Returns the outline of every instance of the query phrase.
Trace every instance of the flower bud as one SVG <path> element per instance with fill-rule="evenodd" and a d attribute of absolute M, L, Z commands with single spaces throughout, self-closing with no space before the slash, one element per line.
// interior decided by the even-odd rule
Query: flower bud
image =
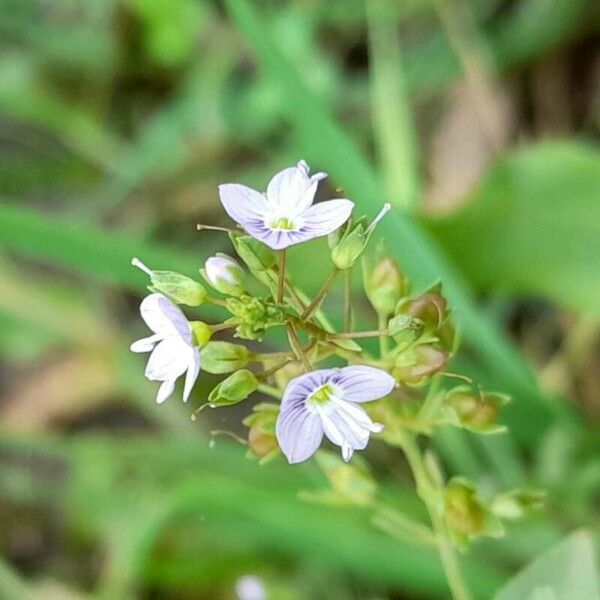
<path fill-rule="evenodd" d="M 172 299 L 176 303 L 193 307 L 201 305 L 207 297 L 207 293 L 204 287 L 198 282 L 188 277 L 176 272 L 168 271 L 154 271 L 145 266 L 139 259 L 133 258 L 132 264 L 149 275 L 151 280 L 151 285 L 148 287 L 150 291 L 163 293 Z"/>
<path fill-rule="evenodd" d="M 513 489 L 496 497 L 492 502 L 491 507 L 491 511 L 498 517 L 512 520 L 521 518 L 531 511 L 543 508 L 546 496 L 545 492 L 541 490 L 529 489 Z"/>
<path fill-rule="evenodd" d="M 211 407 L 230 405 L 236 404 L 244 400 L 258 388 L 258 381 L 253 373 L 246 369 L 241 369 L 233 373 L 215 387 L 209 394 L 208 400 Z"/>
<path fill-rule="evenodd" d="M 455 412 L 461 424 L 465 428 L 478 433 L 498 433 L 504 431 L 504 427 L 496 424 L 501 408 L 509 402 L 509 397 L 502 394 L 485 392 L 477 393 L 468 386 L 459 386 L 447 392 L 445 404 Z"/>
<path fill-rule="evenodd" d="M 414 318 L 421 320 L 426 328 L 435 331 L 441 326 L 446 316 L 447 304 L 445 299 L 438 293 L 429 292 L 407 302 L 402 308 L 402 312 Z"/>
<path fill-rule="evenodd" d="M 249 427 L 248 438 L 248 446 L 253 455 L 264 460 L 279 453 L 279 448 L 275 433 L 275 426 L 277 417 L 279 413 L 279 406 L 271 403 L 262 403 L 255 406 L 252 413 L 243 420 L 243 424 Z"/>
<path fill-rule="evenodd" d="M 407 290 L 407 283 L 405 277 L 398 267 L 395 261 L 390 256 L 384 256 L 372 267 L 363 260 L 363 278 L 365 291 L 369 300 L 377 313 L 381 315 L 389 315 L 393 313 L 397 303 L 405 294 Z"/>
<path fill-rule="evenodd" d="M 209 325 L 201 321 L 194 321 L 189 323 L 195 340 L 195 345 L 202 349 L 206 347 L 212 335 L 212 331 Z"/>
<path fill-rule="evenodd" d="M 419 385 L 425 382 L 427 378 L 443 368 L 449 359 L 449 354 L 431 346 L 423 345 L 404 351 L 398 356 L 393 370 L 393 374 L 397 381 L 405 383 L 409 385 Z"/>
<path fill-rule="evenodd" d="M 221 341 L 214 341 L 208 343 L 204 348 L 201 355 L 202 365 L 203 370 L 213 374 L 222 374 L 231 372 L 245 367 L 251 357 L 251 353 L 245 346 Z"/>
<path fill-rule="evenodd" d="M 328 237 L 328 241 L 331 252 L 331 258 L 333 262 L 339 269 L 344 270 L 353 266 L 356 261 L 365 250 L 372 234 L 379 222 L 391 208 L 391 205 L 386 203 L 373 221 L 369 225 L 366 216 L 354 221 L 349 221 L 343 231 L 336 232 Z"/>
<path fill-rule="evenodd" d="M 277 262 L 277 256 L 275 252 L 268 247 L 252 237 L 248 235 L 242 235 L 236 232 L 232 232 L 229 236 L 232 243 L 238 255 L 246 264 L 254 276 L 265 285 L 269 286 L 276 282 L 277 278 L 273 270 Z"/>
<path fill-rule="evenodd" d="M 458 539 L 462 538 L 466 541 L 484 533 L 486 516 L 485 510 L 478 498 L 476 487 L 469 482 L 461 478 L 454 478 L 447 484 L 444 494 L 444 514 L 449 528 Z"/>
<path fill-rule="evenodd" d="M 284 312 L 272 302 L 268 300 L 245 295 L 235 298 L 231 297 L 227 299 L 227 307 L 238 324 L 236 328 L 235 336 L 243 339 L 254 340 L 261 340 L 266 329 L 270 327 L 280 325 L 284 322 L 285 316 Z"/>
<path fill-rule="evenodd" d="M 411 316 L 403 314 L 399 314 L 388 321 L 388 332 L 398 344 L 402 344 L 409 343 L 417 339 L 420 335 L 423 329 L 422 322 L 414 319 Z"/>
<path fill-rule="evenodd" d="M 221 293 L 236 296 L 242 294 L 245 290 L 245 275 L 243 270 L 237 261 L 225 254 L 218 253 L 214 256 L 208 258 L 202 271 L 203 276 L 211 286 Z"/>

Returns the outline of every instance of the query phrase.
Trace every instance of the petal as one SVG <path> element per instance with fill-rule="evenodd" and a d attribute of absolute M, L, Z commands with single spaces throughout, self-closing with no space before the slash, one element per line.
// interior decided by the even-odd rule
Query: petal
<path fill-rule="evenodd" d="M 306 240 L 327 235 L 337 229 L 347 221 L 354 207 L 354 203 L 349 200 L 343 199 L 336 199 L 318 203 L 312 206 L 303 212 L 300 216 L 303 222 L 299 232 L 303 234 Z"/>
<path fill-rule="evenodd" d="M 166 380 L 160 386 L 157 394 L 156 401 L 158 404 L 162 404 L 166 399 L 171 396 L 175 388 L 175 380 Z"/>
<path fill-rule="evenodd" d="M 174 380 L 185 372 L 189 364 L 189 353 L 191 348 L 182 340 L 177 336 L 172 336 L 161 341 L 155 348 L 151 354 L 146 368 L 145 375 L 148 379 L 161 381 Z"/>
<path fill-rule="evenodd" d="M 316 370 L 306 374 L 301 375 L 291 380 L 287 386 L 282 399 L 282 407 L 286 406 L 288 403 L 303 402 L 313 393 L 329 381 L 333 375 L 339 372 L 340 369 L 332 368 L 330 369 L 324 369 Z"/>
<path fill-rule="evenodd" d="M 267 199 L 273 208 L 277 207 L 289 213 L 288 216 L 292 217 L 298 214 L 307 208 L 312 204 L 319 181 L 327 176 L 325 173 L 317 173 L 309 178 L 309 168 L 306 162 L 302 160 L 298 163 L 296 167 L 287 168 L 277 174 L 272 178 L 267 187 Z"/>
<path fill-rule="evenodd" d="M 158 293 L 155 293 L 145 297 L 140 306 L 140 312 L 142 317 L 148 326 L 154 333 L 164 337 L 171 335 L 176 334 L 183 338 L 187 343 L 191 343 L 192 337 L 188 321 L 182 311 L 173 303 L 163 295 Z"/>
<path fill-rule="evenodd" d="M 317 450 L 322 440 L 323 430 L 319 416 L 315 413 L 311 413 L 303 403 L 288 403 L 286 406 L 282 405 L 276 424 L 276 434 L 279 445 L 291 465 L 302 462 L 311 457 Z"/>
<path fill-rule="evenodd" d="M 138 340 L 132 343 L 130 347 L 130 351 L 137 353 L 142 353 L 149 352 L 153 350 L 156 343 L 163 339 L 161 335 L 155 334 L 154 335 L 144 338 Z"/>
<path fill-rule="evenodd" d="M 264 223 L 265 218 L 270 212 L 268 203 L 262 194 L 248 187 L 238 184 L 224 184 L 219 186 L 219 196 L 224 208 L 232 219 L 246 228 L 248 225 Z"/>
<path fill-rule="evenodd" d="M 340 369 L 330 380 L 343 391 L 343 399 L 352 402 L 365 402 L 375 400 L 383 397 L 390 393 L 394 388 L 396 384 L 394 378 L 384 371 L 373 367 L 362 365 L 355 365 Z"/>
<path fill-rule="evenodd" d="M 186 375 L 183 396 L 183 401 L 187 402 L 190 394 L 200 372 L 200 352 L 198 348 L 190 348 L 190 356 Z"/>
<path fill-rule="evenodd" d="M 337 407 L 333 410 L 327 408 L 319 407 L 317 410 L 321 418 L 325 435 L 329 438 L 331 442 L 341 447 L 345 442 L 351 445 L 355 449 L 364 449 L 368 443 L 370 432 L 367 428 L 362 426 L 360 422 L 354 419 L 352 415 L 342 410 L 338 410 Z"/>
<path fill-rule="evenodd" d="M 308 241 L 316 236 L 304 234 L 302 229 L 296 230 L 287 230 L 275 229 L 268 226 L 263 222 L 245 223 L 244 228 L 249 235 L 262 242 L 274 250 L 279 250 L 290 246 L 296 244 Z"/>

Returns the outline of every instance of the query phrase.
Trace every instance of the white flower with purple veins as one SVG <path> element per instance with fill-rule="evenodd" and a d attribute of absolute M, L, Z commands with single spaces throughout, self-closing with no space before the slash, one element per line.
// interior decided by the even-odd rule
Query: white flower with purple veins
<path fill-rule="evenodd" d="M 327 174 L 320 172 L 309 177 L 309 168 L 306 162 L 302 160 L 294 167 L 288 168 L 275 175 L 269 183 L 265 194 L 239 184 L 224 184 L 219 186 L 220 199 L 228 215 L 243 227 L 248 234 L 275 250 L 280 250 L 292 245 L 330 234 L 347 221 L 355 204 L 348 199 L 336 199 L 313 204 L 314 197 L 319 181 L 325 178 Z"/>
<path fill-rule="evenodd" d="M 299 463 L 311 457 L 319 447 L 324 434 L 333 443 L 341 447 L 344 460 L 349 462 L 354 450 L 361 450 L 365 448 L 369 440 L 370 433 L 380 433 L 383 429 L 383 425 L 373 422 L 363 408 L 357 404 L 379 399 L 390 393 L 395 386 L 395 379 L 382 370 L 367 366 L 350 366 L 342 368 L 324 369 L 311 372 L 293 379 L 288 385 L 284 393 L 279 416 L 276 425 L 276 434 L 280 447 L 290 463 Z"/>
<path fill-rule="evenodd" d="M 141 316 L 152 331 L 153 335 L 136 341 L 129 347 L 132 351 L 138 353 L 151 352 L 144 375 L 150 380 L 162 382 L 158 392 L 156 400 L 159 404 L 165 401 L 174 391 L 176 379 L 186 373 L 183 398 L 186 402 L 200 371 L 200 354 L 199 349 L 194 343 L 194 337 L 188 321 L 182 311 L 165 296 L 159 293 L 155 293 L 145 297 L 140 306 Z"/>

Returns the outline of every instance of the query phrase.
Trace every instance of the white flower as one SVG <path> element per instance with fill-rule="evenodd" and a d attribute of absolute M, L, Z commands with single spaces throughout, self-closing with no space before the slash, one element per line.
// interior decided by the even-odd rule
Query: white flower
<path fill-rule="evenodd" d="M 347 221 L 355 204 L 348 199 L 336 199 L 312 205 L 318 182 L 328 175 L 320 172 L 309 177 L 309 168 L 306 162 L 302 160 L 294 167 L 288 168 L 275 175 L 269 183 L 265 195 L 248 187 L 237 184 L 224 184 L 219 186 L 220 199 L 227 213 L 246 230 L 248 234 L 276 250 L 283 249 L 292 245 L 330 234 Z"/>
<path fill-rule="evenodd" d="M 239 295 L 244 291 L 244 271 L 237 261 L 224 253 L 218 253 L 206 259 L 204 270 L 204 275 L 209 284 L 219 291 L 226 294 Z"/>
<path fill-rule="evenodd" d="M 354 450 L 365 448 L 369 440 L 370 433 L 380 433 L 383 429 L 383 425 L 373 422 L 365 411 L 357 403 L 372 401 L 383 397 L 390 393 L 395 386 L 395 379 L 383 370 L 367 366 L 358 365 L 341 368 L 323 369 L 314 371 L 291 380 L 284 393 L 279 416 L 276 425 L 276 434 L 279 445 L 290 463 L 298 463 L 306 460 L 316 452 L 325 434 L 332 443 L 341 447 L 344 460 L 349 462 Z"/>
<path fill-rule="evenodd" d="M 263 583 L 259 577 L 252 575 L 246 575 L 239 578 L 236 583 L 236 593 L 239 599 L 240 600 L 266 600 L 267 596 Z"/>
<path fill-rule="evenodd" d="M 173 393 L 176 379 L 186 373 L 183 398 L 186 402 L 200 371 L 200 350 L 193 342 L 194 338 L 189 323 L 181 310 L 166 297 L 158 292 L 145 297 L 140 306 L 140 314 L 148 326 L 154 332 L 151 336 L 138 340 L 131 345 L 130 349 L 135 353 L 151 352 L 144 375 L 150 380 L 162 382 L 158 392 L 156 400 L 159 404 L 163 402 Z"/>

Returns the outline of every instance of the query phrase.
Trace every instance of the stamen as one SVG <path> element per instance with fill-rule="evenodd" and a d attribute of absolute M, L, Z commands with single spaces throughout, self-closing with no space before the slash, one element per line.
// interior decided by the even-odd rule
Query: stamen
<path fill-rule="evenodd" d="M 138 268 L 147 274 L 152 277 L 153 275 L 153 271 L 146 266 L 145 264 L 141 262 L 138 258 L 134 257 L 131 262 L 133 266 Z"/>
<path fill-rule="evenodd" d="M 370 235 L 373 231 L 377 225 L 382 219 L 391 209 L 391 203 L 385 203 L 382 208 L 378 214 L 365 231 L 365 235 Z"/>

